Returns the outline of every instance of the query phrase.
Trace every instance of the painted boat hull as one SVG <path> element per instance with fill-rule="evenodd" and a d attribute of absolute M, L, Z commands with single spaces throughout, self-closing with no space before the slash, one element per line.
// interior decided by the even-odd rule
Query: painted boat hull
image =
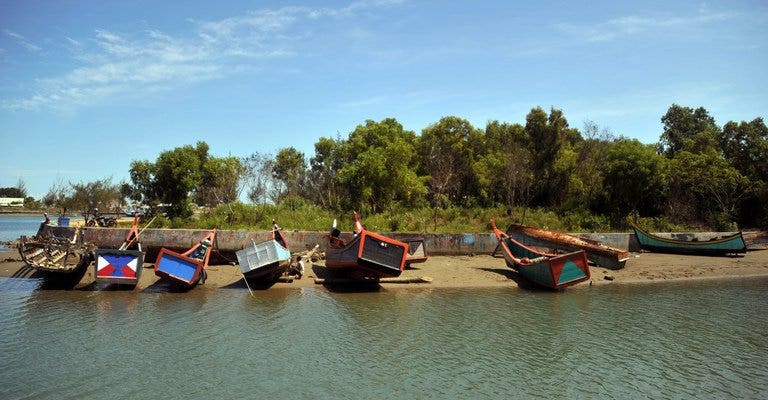
<path fill-rule="evenodd" d="M 235 252 L 242 274 L 248 279 L 258 280 L 263 279 L 275 279 L 287 270 L 290 265 L 291 257 L 290 251 L 284 247 L 275 239 L 256 244 Z"/>
<path fill-rule="evenodd" d="M 101 283 L 113 284 L 136 285 L 140 279 L 141 271 L 143 270 L 144 252 L 136 250 L 100 249 L 96 251 L 96 261 L 94 267 L 95 271 L 95 281 Z"/>
<path fill-rule="evenodd" d="M 193 287 L 200 279 L 204 264 L 202 260 L 188 257 L 162 247 L 157 257 L 155 264 L 155 274 L 160 277 L 168 279 L 187 287 Z"/>
<path fill-rule="evenodd" d="M 492 224 L 495 234 L 501 246 L 507 266 L 518 272 L 523 278 L 536 285 L 551 289 L 562 289 L 590 279 L 591 273 L 588 262 L 586 252 L 582 250 L 562 255 L 555 255 L 543 253 L 529 247 L 517 241 L 505 233 L 497 229 L 493 223 Z"/>
<path fill-rule="evenodd" d="M 629 252 L 624 250 L 613 248 L 596 241 L 580 238 L 575 236 L 562 233 L 519 225 L 512 224 L 508 228 L 506 233 L 517 241 L 526 245 L 533 246 L 548 247 L 570 252 L 582 250 L 587 253 L 587 258 L 596 264 L 608 269 L 616 270 L 624 268 L 629 257 Z"/>
<path fill-rule="evenodd" d="M 353 278 L 366 279 L 378 279 L 386 277 L 396 277 L 400 275 L 404 268 L 409 247 L 407 243 L 401 242 L 378 234 L 363 230 L 362 232 L 342 247 L 329 246 L 326 252 L 326 268 L 335 273 Z"/>
<path fill-rule="evenodd" d="M 718 239 L 706 241 L 688 241 L 666 238 L 651 234 L 631 223 L 635 232 L 636 237 L 640 245 L 641 249 L 654 252 L 697 255 L 718 255 L 746 253 L 747 249 L 741 232 Z"/>
<path fill-rule="evenodd" d="M 406 266 L 417 263 L 421 263 L 426 262 L 428 258 L 426 249 L 426 245 L 422 239 L 403 240 L 403 242 L 408 243 L 408 252 L 406 256 Z"/>

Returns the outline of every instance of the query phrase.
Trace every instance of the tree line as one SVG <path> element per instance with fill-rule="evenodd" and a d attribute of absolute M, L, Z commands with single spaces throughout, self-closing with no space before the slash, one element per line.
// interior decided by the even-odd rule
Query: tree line
<path fill-rule="evenodd" d="M 673 104 L 661 118 L 663 129 L 658 143 L 648 144 L 618 135 L 587 120 L 581 130 L 571 127 L 561 109 L 532 108 L 522 123 L 489 121 L 483 129 L 475 127 L 465 119 L 450 115 L 423 129 L 419 134 L 405 129 L 396 119 L 367 120 L 344 137 L 320 137 L 309 157 L 293 147 L 282 148 L 274 155 L 256 151 L 244 158 L 211 156 L 205 141 L 161 152 L 155 161 L 135 160 L 130 165 L 130 181 L 109 187 L 115 196 L 154 206 L 164 205 L 169 217 L 190 217 L 194 204 L 214 207 L 235 202 L 243 196 L 255 204 L 271 203 L 288 205 L 312 203 L 325 209 L 343 212 L 354 210 L 375 214 L 391 209 L 442 209 L 453 207 L 543 208 L 559 213 L 606 216 L 614 226 L 623 226 L 627 215 L 666 218 L 681 224 L 706 226 L 720 230 L 768 225 L 768 129 L 760 116 L 749 122 L 728 122 L 720 128 L 705 108 L 692 108 Z M 54 187 L 42 200 L 47 205 L 66 201 L 68 197 Z M 110 183 L 103 180 L 78 186 L 72 193 L 101 190 Z M 100 202 L 92 198 L 79 201 Z"/>

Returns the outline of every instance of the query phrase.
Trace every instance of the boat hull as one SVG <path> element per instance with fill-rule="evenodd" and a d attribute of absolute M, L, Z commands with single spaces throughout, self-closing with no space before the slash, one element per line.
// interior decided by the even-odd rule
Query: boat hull
<path fill-rule="evenodd" d="M 162 247 L 157 257 L 155 264 L 155 274 L 160 277 L 168 279 L 187 287 L 191 287 L 197 283 L 200 279 L 204 264 L 202 260 L 186 256 Z"/>
<path fill-rule="evenodd" d="M 561 289 L 590 279 L 591 273 L 588 262 L 586 252 L 582 250 L 562 255 L 544 253 L 517 241 L 509 235 L 497 228 L 492 219 L 491 226 L 502 250 L 507 266 L 518 272 L 523 278 L 536 285 L 551 289 Z"/>
<path fill-rule="evenodd" d="M 590 279 L 591 275 L 585 251 L 580 251 L 549 257 L 534 252 L 510 239 L 504 239 L 505 259 L 507 265 L 529 281 L 543 287 L 554 289 L 561 289 Z M 526 258 L 532 260 L 539 260 L 541 261 L 528 263 L 521 261 Z M 522 249 L 514 249 L 517 247 Z"/>
<path fill-rule="evenodd" d="M 588 259 L 596 264 L 608 269 L 616 270 L 624 268 L 629 257 L 629 252 L 624 250 L 613 248 L 596 241 L 580 238 L 572 235 L 525 226 L 512 224 L 508 228 L 506 233 L 517 241 L 530 246 L 536 246 L 553 248 L 565 251 L 572 252 L 581 250 L 585 251 Z"/>
<path fill-rule="evenodd" d="M 331 271 L 351 277 L 364 279 L 369 278 L 397 277 L 401 274 L 404 268 L 408 251 L 408 244 L 374 233 L 364 230 L 343 247 L 336 248 L 331 245 L 326 251 L 326 267 Z"/>
<path fill-rule="evenodd" d="M 136 285 L 140 278 L 141 272 L 143 268 L 144 253 L 136 250 L 100 249 L 96 251 L 96 262 L 94 266 L 95 277 L 95 281 L 101 283 L 115 284 Z"/>
<path fill-rule="evenodd" d="M 23 261 L 28 265 L 40 271 L 68 274 L 79 270 L 90 262 L 94 246 L 84 242 L 78 228 L 58 227 L 41 224 L 36 235 L 32 237 L 20 236 L 18 249 Z"/>
<path fill-rule="evenodd" d="M 406 256 L 406 266 L 417 263 L 421 263 L 426 262 L 428 258 L 426 249 L 426 245 L 422 239 L 415 239 L 411 240 L 404 240 L 404 242 L 408 244 L 408 252 Z"/>
<path fill-rule="evenodd" d="M 236 252 L 236 256 L 242 273 L 247 279 L 259 280 L 264 279 L 276 279 L 289 268 L 291 259 L 291 252 L 274 239 L 268 241 L 256 244 L 245 248 Z"/>
<path fill-rule="evenodd" d="M 641 249 L 653 252 L 682 254 L 697 255 L 720 255 L 744 253 L 747 251 L 746 245 L 741 232 L 718 239 L 706 241 L 686 241 L 666 238 L 651 234 L 645 231 L 633 224 L 636 237 L 640 245 Z"/>

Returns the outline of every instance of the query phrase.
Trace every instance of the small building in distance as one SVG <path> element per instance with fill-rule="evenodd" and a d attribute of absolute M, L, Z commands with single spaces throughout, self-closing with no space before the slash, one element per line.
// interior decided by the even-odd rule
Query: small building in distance
<path fill-rule="evenodd" d="M 24 198 L 1 197 L 0 197 L 0 207 L 23 207 L 24 205 Z"/>

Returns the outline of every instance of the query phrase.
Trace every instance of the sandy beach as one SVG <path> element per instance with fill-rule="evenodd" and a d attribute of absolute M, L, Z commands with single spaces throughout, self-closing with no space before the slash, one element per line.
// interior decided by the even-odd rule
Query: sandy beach
<path fill-rule="evenodd" d="M 758 276 L 768 276 L 768 249 L 750 251 L 742 257 L 714 257 L 677 255 L 650 253 L 633 253 L 622 270 L 610 270 L 597 266 L 592 266 L 590 280 L 571 287 L 567 290 L 583 287 L 606 285 L 648 283 L 676 280 L 719 279 L 747 279 Z M 484 255 L 472 256 L 432 256 L 425 263 L 416 264 L 404 271 L 401 277 L 430 277 L 431 283 L 380 283 L 381 290 L 393 290 L 423 288 L 531 288 L 529 284 L 506 266 L 503 258 Z M 194 290 L 215 290 L 221 288 L 240 288 L 247 290 L 237 265 L 210 265 L 207 281 Z M 327 286 L 315 283 L 315 278 L 327 277 L 327 272 L 321 260 L 307 267 L 303 279 L 295 279 L 291 282 L 277 282 L 271 285 L 254 288 L 256 293 L 260 290 L 291 289 L 311 287 L 323 289 Z M 23 263 L 17 251 L 11 248 L 0 252 L 0 277 L 17 278 L 39 277 L 40 273 Z M 155 276 L 152 263 L 146 263 L 136 290 L 157 291 L 166 290 L 168 285 Z M 75 289 L 87 289 L 93 287 L 94 273 L 92 264 L 71 287 Z"/>

